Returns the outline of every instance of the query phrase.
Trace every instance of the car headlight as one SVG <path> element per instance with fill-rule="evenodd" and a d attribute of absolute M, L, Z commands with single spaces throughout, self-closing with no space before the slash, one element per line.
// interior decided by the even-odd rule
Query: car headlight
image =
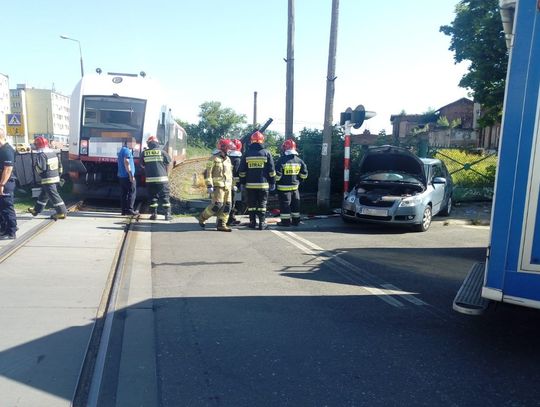
<path fill-rule="evenodd" d="M 421 204 L 422 200 L 420 197 L 410 197 L 402 199 L 399 206 L 402 207 L 412 207 Z"/>
<path fill-rule="evenodd" d="M 353 189 L 347 196 L 346 201 L 350 203 L 355 203 L 356 199 L 356 190 Z"/>

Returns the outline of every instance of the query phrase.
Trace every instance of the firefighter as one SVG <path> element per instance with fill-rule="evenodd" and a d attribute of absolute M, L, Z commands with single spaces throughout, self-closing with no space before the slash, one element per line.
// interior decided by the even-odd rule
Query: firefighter
<path fill-rule="evenodd" d="M 242 211 L 243 205 L 240 181 L 239 174 L 239 170 L 242 154 L 242 144 L 239 139 L 231 140 L 231 149 L 229 150 L 228 155 L 231 161 L 233 169 L 233 196 L 231 210 L 228 222 L 227 220 L 227 225 L 236 225 L 240 224 L 240 221 L 236 219 L 236 215 Z"/>
<path fill-rule="evenodd" d="M 166 221 L 172 220 L 171 211 L 169 182 L 168 171 L 171 160 L 170 156 L 164 151 L 160 149 L 159 142 L 156 136 L 150 136 L 147 140 L 147 144 L 148 148 L 143 151 L 141 165 L 145 171 L 146 183 L 150 200 L 151 220 L 157 220 L 158 205 L 161 204 L 165 213 L 164 217 Z"/>
<path fill-rule="evenodd" d="M 28 208 L 27 211 L 35 216 L 42 212 L 50 199 L 56 213 L 50 217 L 55 220 L 66 218 L 67 210 L 65 204 L 57 190 L 57 185 L 61 183 L 60 176 L 62 172 L 62 165 L 56 152 L 49 148 L 49 142 L 44 136 L 39 136 L 34 139 L 34 144 L 37 151 L 34 163 L 34 170 L 40 177 L 41 190 L 35 205 L 33 208 Z"/>
<path fill-rule="evenodd" d="M 231 208 L 233 184 L 233 170 L 231 161 L 227 154 L 232 147 L 230 139 L 220 139 L 217 143 L 217 150 L 211 157 L 206 165 L 205 176 L 205 181 L 208 192 L 211 196 L 211 202 L 201 214 L 198 219 L 200 226 L 204 228 L 206 220 L 213 216 L 217 216 L 217 231 L 229 232 L 233 231 L 227 224 Z"/>
<path fill-rule="evenodd" d="M 268 226 L 265 220 L 266 209 L 269 192 L 275 190 L 275 171 L 274 162 L 272 156 L 264 147 L 264 136 L 261 132 L 257 131 L 251 135 L 250 139 L 251 143 L 241 161 L 239 171 L 240 181 L 243 189 L 247 190 L 247 195 L 249 219 L 249 227 L 255 229 L 257 225 L 256 221 L 259 220 L 258 230 L 267 229 Z"/>
<path fill-rule="evenodd" d="M 296 226 L 300 224 L 300 195 L 298 190 L 300 182 L 305 180 L 308 175 L 307 167 L 303 160 L 299 158 L 296 148 L 296 143 L 291 139 L 286 139 L 282 145 L 282 154 L 276 164 L 276 180 L 278 195 L 280 206 L 280 221 L 276 225 L 287 227 L 291 225 Z"/>

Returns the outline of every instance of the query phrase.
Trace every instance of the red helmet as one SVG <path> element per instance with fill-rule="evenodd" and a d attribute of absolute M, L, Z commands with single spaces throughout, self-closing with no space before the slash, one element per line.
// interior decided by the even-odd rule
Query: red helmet
<path fill-rule="evenodd" d="M 288 139 L 284 141 L 282 145 L 282 151 L 292 150 L 296 150 L 296 145 L 295 141 L 291 139 Z"/>
<path fill-rule="evenodd" d="M 234 146 L 234 150 L 241 151 L 242 149 L 242 144 L 240 140 L 238 139 L 236 139 L 231 140 L 231 141 Z"/>
<path fill-rule="evenodd" d="M 250 138 L 251 143 L 264 143 L 264 134 L 259 131 L 257 131 L 253 133 Z"/>
<path fill-rule="evenodd" d="M 223 139 L 219 139 L 217 143 L 217 148 L 225 153 L 232 148 L 231 147 L 232 144 L 230 139 L 222 138 Z"/>
<path fill-rule="evenodd" d="M 35 138 L 34 143 L 37 149 L 41 149 L 45 148 L 49 146 L 49 142 L 48 141 L 45 137 L 41 136 L 39 136 Z"/>

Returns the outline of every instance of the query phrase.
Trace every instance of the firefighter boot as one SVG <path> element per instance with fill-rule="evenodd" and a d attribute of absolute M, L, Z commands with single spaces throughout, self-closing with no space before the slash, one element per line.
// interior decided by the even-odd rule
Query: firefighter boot
<path fill-rule="evenodd" d="M 231 232 L 232 230 L 233 229 L 229 228 L 223 220 L 218 220 L 217 223 L 217 229 L 218 231 L 227 232 Z"/>
<path fill-rule="evenodd" d="M 256 215 L 254 213 L 250 213 L 249 215 L 249 219 L 250 221 L 248 225 L 249 228 L 255 229 L 256 227 Z"/>
<path fill-rule="evenodd" d="M 37 217 L 38 213 L 34 208 L 30 207 L 28 209 L 27 207 L 27 212 L 31 214 L 31 215 L 35 217 L 36 215 Z"/>
<path fill-rule="evenodd" d="M 201 213 L 197 218 L 199 226 L 204 229 L 205 227 L 205 221 L 202 217 L 203 213 Z"/>
<path fill-rule="evenodd" d="M 281 219 L 281 221 L 277 223 L 277 226 L 285 227 L 289 227 L 291 224 L 291 220 L 289 219 Z"/>
<path fill-rule="evenodd" d="M 166 212 L 164 216 L 165 221 L 171 221 L 173 218 L 171 214 L 171 211 L 170 210 L 166 211 Z"/>
<path fill-rule="evenodd" d="M 292 219 L 292 226 L 298 226 L 300 223 L 300 219 L 299 217 L 295 217 L 293 218 Z"/>
<path fill-rule="evenodd" d="M 58 213 L 51 215 L 51 219 L 55 220 L 55 221 L 59 219 L 64 219 L 66 218 L 66 214 L 64 213 Z"/>
<path fill-rule="evenodd" d="M 264 230 L 268 229 L 268 225 L 265 220 L 265 216 L 264 214 L 260 214 L 258 215 L 259 219 L 259 225 L 258 229 L 260 230 Z"/>
<path fill-rule="evenodd" d="M 152 211 L 149 219 L 152 220 L 156 220 L 157 218 L 157 208 L 152 208 Z"/>

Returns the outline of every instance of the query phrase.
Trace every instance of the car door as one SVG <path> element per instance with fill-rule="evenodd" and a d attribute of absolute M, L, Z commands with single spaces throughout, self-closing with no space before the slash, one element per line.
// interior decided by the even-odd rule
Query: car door
<path fill-rule="evenodd" d="M 446 187 L 446 183 L 436 182 L 441 179 L 446 179 L 444 171 L 441 164 L 437 163 L 431 165 L 430 178 L 430 182 L 433 188 L 432 199 L 432 203 L 433 215 L 437 214 L 441 209 L 444 200 Z M 435 180 L 436 177 L 439 180 Z"/>

